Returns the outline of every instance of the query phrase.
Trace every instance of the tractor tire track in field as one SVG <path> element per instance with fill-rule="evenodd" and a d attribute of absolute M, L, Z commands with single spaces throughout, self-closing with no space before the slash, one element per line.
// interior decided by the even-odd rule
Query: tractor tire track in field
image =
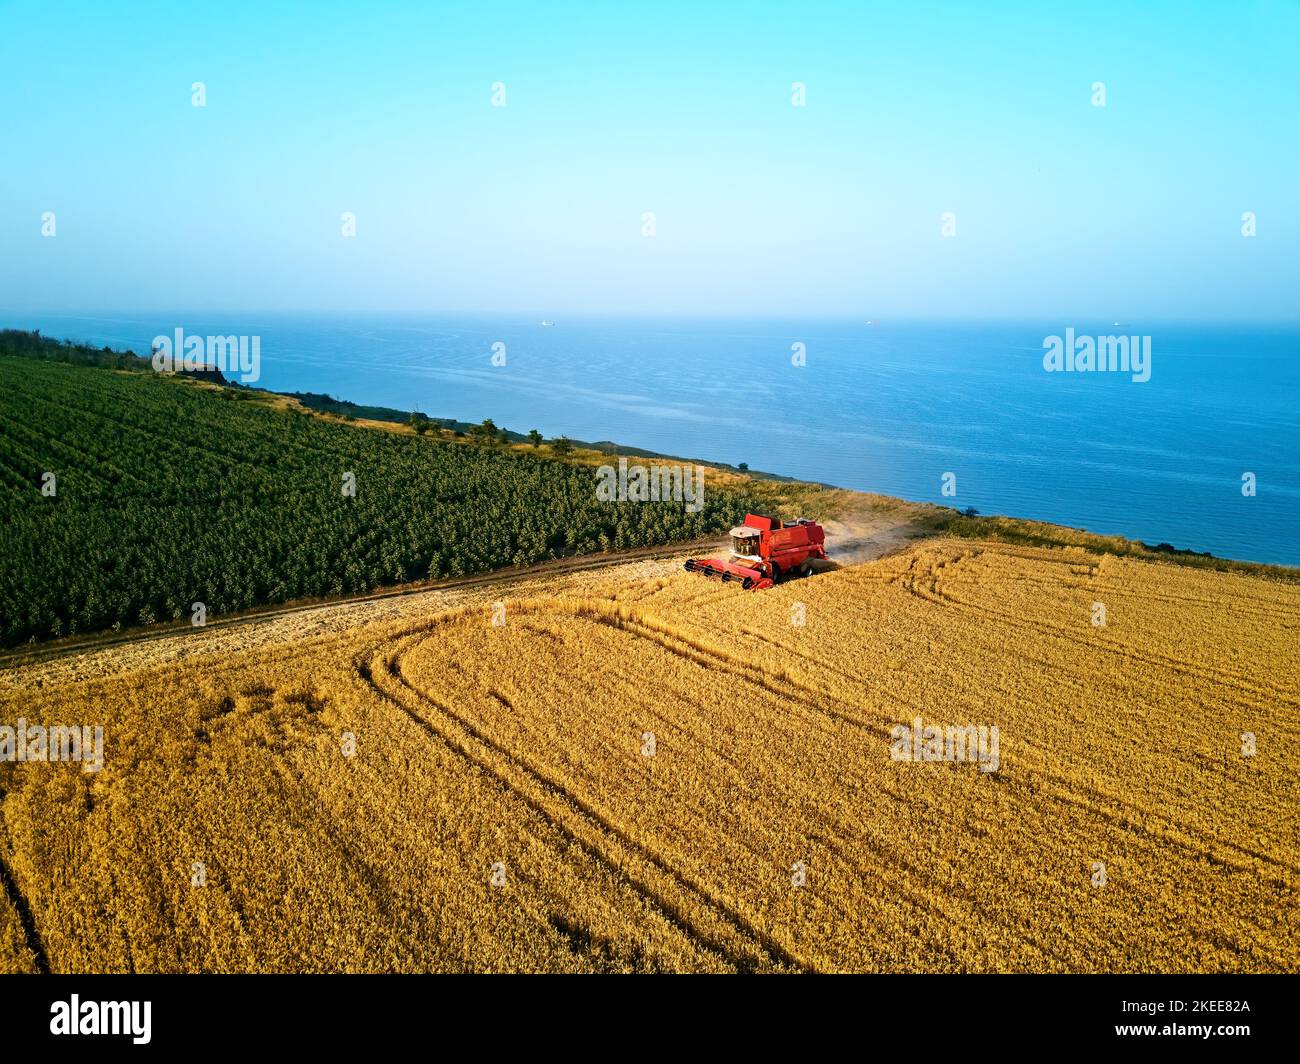
<path fill-rule="evenodd" d="M 1197 839 L 1194 828 L 1157 810 L 1139 806 L 1133 808 L 1149 817 L 1164 815 L 1168 820 L 1168 827 L 1156 827 L 1147 822 L 1140 831 L 1133 826 L 1131 813 L 1123 813 L 1124 800 L 1095 786 L 1083 785 L 1055 773 L 1035 752 L 1026 757 L 1022 751 L 1019 757 L 1026 769 L 1041 776 L 1048 786 L 1046 793 L 1055 801 L 1096 817 L 1136 838 L 1148 836 L 1194 858 L 1205 857 L 1236 870 L 1261 875 L 1260 865 L 1300 876 L 1300 867 L 1256 848 L 1220 839 L 1209 842 Z M 629 618 L 620 615 L 603 621 L 651 639 L 667 650 L 703 666 L 730 672 L 781 698 L 803 704 L 806 708 L 875 734 L 888 735 L 888 729 L 825 708 L 825 695 L 783 674 L 778 677 L 750 662 L 737 659 L 677 633 L 671 637 L 652 626 L 647 617 Z M 675 648 L 669 638 L 688 646 L 688 652 Z M 774 681 L 778 680 L 789 688 L 783 691 Z M 585 614 L 597 620 L 603 619 L 593 612 Z M 1012 786 L 1024 786 L 1012 779 Z"/>
<path fill-rule="evenodd" d="M 914 707 L 909 700 L 879 682 L 869 683 L 862 672 L 854 672 L 835 666 L 824 658 L 819 658 L 792 645 L 783 643 L 750 626 L 741 629 L 741 633 L 748 639 L 762 643 L 791 658 L 795 658 L 813 668 L 854 684 L 862 686 L 894 702 L 897 708 L 910 712 Z M 806 686 L 804 690 L 811 692 Z"/>
<path fill-rule="evenodd" d="M 1260 864 L 1300 877 L 1300 866 L 1258 849 L 1229 841 L 1199 837 L 1193 826 L 1182 823 L 1162 810 L 1152 809 L 1108 793 L 1098 786 L 1082 784 L 1055 773 L 1041 763 L 1032 767 L 1048 783 L 1044 792 L 1059 802 L 1096 816 L 1118 829 L 1136 837 L 1158 840 L 1194 859 L 1207 858 L 1223 866 L 1261 876 Z M 1149 819 L 1142 822 L 1140 829 L 1134 824 L 1135 813 L 1148 818 L 1161 817 L 1169 823 L 1167 828 L 1152 824 Z M 1279 878 L 1277 882 L 1284 883 L 1286 878 Z"/>
<path fill-rule="evenodd" d="M 602 624 L 628 631 L 632 634 L 651 641 L 679 657 L 701 666 L 733 675 L 786 702 L 797 704 L 819 716 L 883 737 L 889 736 L 885 726 L 855 715 L 848 706 L 831 696 L 808 687 L 783 672 L 774 672 L 691 638 L 648 615 L 634 615 L 623 609 L 606 613 L 579 605 L 574 612 Z M 831 702 L 839 702 L 841 709 L 830 708 Z"/>
<path fill-rule="evenodd" d="M 1111 825 L 1139 838 L 1144 835 L 1152 836 L 1193 857 L 1208 856 L 1239 871 L 1257 871 L 1257 862 L 1300 875 L 1300 868 L 1258 849 L 1220 840 L 1216 841 L 1231 857 L 1216 853 L 1197 842 L 1195 828 L 1172 817 L 1164 810 L 1127 802 L 1131 813 L 1113 811 L 1123 809 L 1126 801 L 1095 786 L 1085 786 L 1053 772 L 1045 761 L 1034 752 L 1017 752 L 1017 761 L 1029 770 L 1041 775 L 1048 783 L 1050 796 L 1061 803 L 1102 818 Z M 777 642 L 747 627 L 745 634 L 810 662 L 832 673 L 861 683 L 862 679 Z M 1162 830 L 1147 824 L 1138 832 L 1130 821 L 1132 809 L 1148 818 L 1163 817 L 1169 820 L 1169 830 Z M 1010 786 L 1020 786 L 1013 778 Z"/>
<path fill-rule="evenodd" d="M 725 671 L 777 697 L 783 705 L 796 704 L 833 721 L 885 736 L 884 726 L 826 706 L 827 694 L 802 684 L 784 672 L 772 672 L 694 639 L 625 604 L 610 602 L 607 609 L 591 603 L 566 603 L 553 600 L 531 604 L 541 612 L 571 612 L 652 641 L 667 651 L 704 668 Z M 1120 807 L 1123 803 L 1116 796 L 1076 786 L 1076 782 L 1056 775 L 1037 756 L 1022 754 L 1025 769 L 1041 776 L 1051 800 L 1093 816 L 1124 833 L 1151 838 L 1191 857 L 1207 858 L 1230 868 L 1259 875 L 1268 867 L 1284 875 L 1298 871 L 1291 864 L 1268 853 L 1220 839 L 1208 844 L 1198 840 L 1189 826 L 1174 818 L 1161 828 L 1148 823 L 1139 831 Z M 975 607 L 927 589 L 918 596 L 935 604 L 984 613 L 1006 624 L 1007 619 L 985 608 Z M 1029 625 L 1014 625 L 1061 639 L 1066 633 Z M 1223 684 L 1223 677 L 1209 676 L 1201 678 Z M 932 904 L 923 908 L 942 911 L 942 907 Z M 1156 810 L 1143 810 L 1155 816 Z"/>
<path fill-rule="evenodd" d="M 755 927 L 739 913 L 720 902 L 650 848 L 632 838 L 566 788 L 509 751 L 442 702 L 415 688 L 401 672 L 401 659 L 431 635 L 425 629 L 399 638 L 403 645 L 397 649 L 378 648 L 369 661 L 360 661 L 358 672 L 376 692 L 405 712 L 414 722 L 494 778 L 568 838 L 626 882 L 674 926 L 702 948 L 742 971 L 763 970 L 754 963 L 754 952 L 766 953 L 766 967 L 784 966 L 805 972 L 817 971 L 815 965 L 798 958 Z M 691 901 L 706 908 L 740 935 L 748 948 L 743 953 L 699 928 L 663 888 L 636 877 L 626 860 L 620 860 L 622 849 L 630 849 L 652 866 L 646 880 L 655 879 L 655 870 L 671 878 L 669 890 L 676 886 Z M 399 683 L 407 696 L 451 719 L 482 746 L 520 768 L 542 793 L 560 798 L 561 811 L 551 811 L 533 790 L 524 788 L 490 763 L 490 758 L 479 756 L 421 712 L 403 703 L 403 693 L 385 689 L 385 679 Z M 646 638 L 663 648 L 703 668 L 726 667 L 725 659 L 705 660 L 666 645 L 663 636 L 647 626 L 637 630 L 576 604 L 553 601 L 531 604 L 541 612 L 569 613 L 608 624 L 635 638 Z M 892 862 L 901 894 L 889 904 L 896 909 L 899 905 L 924 917 L 953 918 L 941 899 L 917 895 L 909 889 L 908 880 L 920 875 L 920 869 L 896 853 Z M 758 678 L 739 669 L 725 669 L 785 700 L 801 703 L 823 716 L 835 716 L 790 690 L 773 689 Z M 457 610 L 434 619 L 433 626 L 463 617 L 466 611 Z M 576 816 L 578 827 L 564 819 L 565 805 Z M 981 906 L 963 898 L 953 900 L 978 912 Z M 1038 945 L 1034 951 L 1056 960 L 1052 952 Z M 581 827 L 597 827 L 595 838 Z M 954 955 L 948 959 L 956 966 L 960 960 Z"/>
<path fill-rule="evenodd" d="M 1212 684 L 1217 684 L 1262 699 L 1275 701 L 1294 708 L 1300 708 L 1300 699 L 1272 686 L 1263 686 L 1233 671 L 1224 669 L 1208 669 L 1184 660 L 1155 653 L 1139 653 L 1105 638 L 1098 638 L 1088 644 L 1089 649 L 1097 649 L 1121 659 L 1141 665 L 1163 668 Z M 1057 626 L 1034 621 L 1020 622 L 1012 621 L 999 611 L 958 598 L 950 593 L 934 588 L 932 601 L 972 614 L 987 617 L 1007 626 L 1076 644 L 1080 642 L 1076 631 L 1066 626 Z"/>
<path fill-rule="evenodd" d="M 15 911 L 27 945 L 39 974 L 50 974 L 50 965 L 30 907 L 4 858 L 0 854 L 0 883 L 7 899 Z"/>
<path fill-rule="evenodd" d="M 1047 793 L 1058 802 L 1099 817 L 1116 828 L 1136 836 L 1148 835 L 1191 857 L 1206 857 L 1232 869 L 1260 874 L 1259 864 L 1291 874 L 1300 874 L 1300 867 L 1263 851 L 1221 839 L 1208 843 L 1197 839 L 1195 829 L 1162 811 L 1135 804 L 1128 799 L 1129 812 L 1122 811 L 1126 801 L 1095 786 L 1081 785 L 1052 771 L 1037 752 L 1020 751 L 1016 757 L 1027 769 L 1040 775 L 1047 784 Z M 983 552 L 978 550 L 942 561 L 938 565 L 918 568 L 916 556 L 910 560 L 908 569 L 893 580 L 919 599 L 989 619 L 1008 628 L 1031 631 L 1046 638 L 1077 642 L 1077 637 L 1069 628 L 1030 621 L 1015 621 L 996 610 L 958 598 L 937 588 L 940 570 Z M 1291 705 L 1300 704 L 1287 695 L 1259 688 L 1230 672 L 1202 669 L 1183 661 L 1161 655 L 1141 655 L 1100 640 L 1088 649 L 1100 649 L 1121 658 L 1191 676 L 1204 682 Z M 1166 828 L 1152 826 L 1148 821 L 1139 832 L 1131 823 L 1133 810 L 1148 817 L 1163 816 L 1169 821 Z M 1059 663 L 1033 658 L 1044 667 L 1059 667 Z M 1045 560 L 1074 565 L 1064 559 L 1049 558 Z"/>
<path fill-rule="evenodd" d="M 889 727 L 838 714 L 824 706 L 826 695 L 785 675 L 778 678 L 788 689 L 776 685 L 777 677 L 751 662 L 740 660 L 679 635 L 674 637 L 690 650 L 676 649 L 665 635 L 646 623 L 647 618 L 602 618 L 592 612 L 585 615 L 653 640 L 661 647 L 703 667 L 729 672 L 785 701 L 801 704 L 807 709 L 887 740 Z M 1054 801 L 1097 816 L 1106 823 L 1138 838 L 1150 836 L 1193 857 L 1207 856 L 1237 870 L 1257 872 L 1252 860 L 1291 870 L 1291 866 L 1270 855 L 1229 843 L 1221 843 L 1226 854 L 1197 846 L 1186 826 L 1171 820 L 1171 830 L 1135 829 L 1125 816 L 1088 800 L 1094 795 L 1087 787 L 1083 796 L 1072 792 L 1072 781 L 1052 774 L 1044 765 L 1025 762 L 1030 771 L 1039 771 L 1052 787 L 1048 793 Z M 923 880 L 922 868 L 902 855 L 879 853 L 880 857 L 907 877 Z M 937 897 L 910 898 L 903 894 L 913 909 L 951 918 L 943 900 Z M 951 900 L 980 914 L 986 907 L 980 898 L 952 896 Z M 1035 948 L 1039 953 L 1056 961 L 1062 958 L 1041 942 Z M 1095 792 L 1116 805 L 1122 804 L 1116 797 Z M 1026 788 L 1024 781 L 1009 781 L 1014 788 Z"/>
<path fill-rule="evenodd" d="M 402 673 L 402 658 L 432 635 L 430 628 L 462 614 L 456 610 L 435 620 L 434 624 L 358 655 L 354 662 L 357 674 L 377 695 L 396 707 L 421 728 L 496 780 L 499 784 L 628 885 L 690 941 L 738 971 L 785 970 L 812 972 L 813 966 L 799 958 L 644 845 L 613 824 L 594 807 L 497 742 L 442 701 L 413 686 Z M 699 926 L 688 911 L 692 906 L 710 912 L 727 930 L 722 936 Z"/>
<path fill-rule="evenodd" d="M 883 740 L 888 738 L 888 727 L 844 716 L 824 706 L 828 696 L 785 676 L 780 676 L 675 633 L 659 630 L 663 622 L 631 612 L 626 605 L 609 603 L 607 611 L 588 602 L 567 602 L 552 600 L 515 605 L 516 613 L 529 607 L 538 614 L 571 614 L 623 632 L 634 639 L 645 639 L 669 653 L 704 669 L 724 671 L 777 698 L 776 706 L 800 706 L 822 719 L 860 729 Z M 896 848 L 884 847 L 880 839 L 871 839 L 869 843 L 889 871 L 880 870 L 897 886 L 897 893 L 887 905 L 896 913 L 901 907 L 916 914 L 922 923 L 937 917 L 942 921 L 958 922 L 990 916 L 992 910 L 974 894 L 935 896 L 916 890 L 924 881 L 924 869 Z M 1042 942 L 1031 947 L 1037 955 L 1063 966 L 1063 956 Z M 851 836 L 855 826 L 832 817 L 827 826 Z M 842 864 L 849 864 L 844 847 L 828 846 L 828 852 L 840 857 Z M 540 771 L 532 770 L 548 786 L 567 795 L 566 789 L 546 778 Z M 728 913 L 737 923 L 750 927 L 738 913 Z M 959 957 L 950 954 L 949 962 L 959 969 Z M 617 832 L 604 818 L 598 818 L 603 825 Z M 803 965 L 804 970 L 813 970 L 815 965 Z M 469 731 L 477 729 L 463 721 Z M 486 743 L 496 745 L 484 736 Z"/>
<path fill-rule="evenodd" d="M 610 603 L 608 611 L 595 608 L 593 604 L 549 600 L 515 604 L 516 613 L 529 607 L 538 614 L 557 613 L 569 614 L 607 625 L 634 638 L 645 639 L 672 654 L 699 667 L 726 672 L 778 698 L 777 706 L 797 705 L 825 719 L 863 730 L 884 739 L 888 734 L 887 728 L 837 714 L 824 705 L 826 696 L 791 679 L 776 676 L 751 663 L 728 657 L 721 652 L 659 630 L 651 618 L 631 615 L 626 605 Z M 387 669 L 414 694 L 434 704 L 487 746 L 516 761 L 542 786 L 572 802 L 585 817 L 592 818 L 620 842 L 631 845 L 704 899 L 711 910 L 726 917 L 729 923 L 759 938 L 770 950 L 791 965 L 811 972 L 815 967 L 788 954 L 751 925 L 740 913 L 726 909 L 645 845 L 637 843 L 541 771 L 525 763 L 440 702 L 415 689 L 401 674 L 400 659 L 424 641 L 424 634 L 408 639 L 404 648 L 390 655 Z M 961 921 L 971 916 L 991 916 L 983 902 L 973 896 L 932 897 L 914 889 L 923 879 L 923 869 L 901 853 L 879 851 L 899 892 L 888 904 L 896 912 L 901 907 L 919 915 L 923 922 L 932 918 Z M 626 865 L 616 864 L 533 803 L 526 793 L 452 742 L 451 746 L 490 772 L 501 782 L 604 863 L 627 877 Z M 662 911 L 667 911 L 663 893 L 647 889 L 631 880 L 638 892 Z M 672 922 L 703 945 L 710 945 L 684 917 Z M 1032 947 L 1038 955 L 1062 964 L 1063 958 L 1042 943 Z M 461 618 L 465 611 L 454 611 L 455 616 L 443 615 L 435 623 Z M 848 832 L 852 825 L 835 820 L 829 826 Z M 431 726 L 427 719 L 403 706 L 424 727 Z M 736 959 L 724 952 L 724 959 L 735 966 Z M 449 738 L 434 727 L 440 738 L 449 743 Z M 958 957 L 951 956 L 951 963 L 958 965 Z M 959 911 L 955 916 L 950 907 L 955 905 Z"/>
<path fill-rule="evenodd" d="M 978 550 L 948 559 L 918 571 L 916 557 L 912 558 L 907 572 L 898 574 L 893 581 L 921 600 L 993 620 L 1007 627 L 1073 643 L 1080 642 L 1075 629 L 1034 620 L 1018 621 L 995 609 L 959 598 L 938 587 L 940 572 L 945 567 L 979 555 L 982 551 Z M 1300 699 L 1272 686 L 1262 685 L 1229 670 L 1207 669 L 1183 660 L 1156 653 L 1138 653 L 1129 648 L 1104 639 L 1097 639 L 1088 646 L 1137 664 L 1161 667 L 1208 682 L 1219 684 L 1254 696 L 1279 702 L 1294 708 L 1300 708 Z M 1071 564 L 1061 559 L 1045 558 L 1040 560 Z"/>

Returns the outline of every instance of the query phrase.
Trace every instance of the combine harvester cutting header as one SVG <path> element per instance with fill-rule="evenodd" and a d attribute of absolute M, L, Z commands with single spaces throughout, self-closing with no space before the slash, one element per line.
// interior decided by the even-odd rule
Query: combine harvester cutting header
<path fill-rule="evenodd" d="M 812 574 L 812 559 L 825 559 L 824 531 L 816 522 L 802 518 L 782 524 L 777 518 L 748 514 L 743 525 L 733 528 L 730 533 L 732 546 L 727 559 L 690 559 L 683 564 L 686 570 L 707 576 L 720 576 L 723 582 L 739 581 L 745 590 L 770 588 L 792 572 L 805 576 Z"/>

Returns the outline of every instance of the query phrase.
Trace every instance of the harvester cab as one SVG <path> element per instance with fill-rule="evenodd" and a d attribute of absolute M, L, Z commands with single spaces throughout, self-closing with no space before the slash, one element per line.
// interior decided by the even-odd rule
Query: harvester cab
<path fill-rule="evenodd" d="M 730 531 L 730 549 L 727 559 L 690 559 L 685 564 L 686 570 L 710 577 L 717 576 L 724 582 L 738 581 L 745 590 L 770 588 L 791 574 L 811 575 L 813 560 L 826 558 L 823 529 L 816 522 L 802 518 L 784 523 L 773 517 L 748 514 L 743 524 Z"/>

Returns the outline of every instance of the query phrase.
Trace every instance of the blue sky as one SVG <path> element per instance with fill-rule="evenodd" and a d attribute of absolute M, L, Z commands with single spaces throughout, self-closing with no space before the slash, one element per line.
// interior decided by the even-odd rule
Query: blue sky
<path fill-rule="evenodd" d="M 775 315 L 1295 319 L 1300 301 L 1300 3 L 1207 4 L 806 4 L 544 4 L 495 1 L 489 4 L 0 4 L 0 308 L 45 312 L 179 309 Z M 1256 212 L 1259 236 L 1241 237 L 1242 212 Z M 340 236 L 342 212 L 356 213 L 357 237 Z M 194 81 L 206 83 L 207 107 L 190 105 Z M 40 235 L 44 211 L 56 212 L 57 236 Z M 1107 107 L 1092 107 L 1092 83 L 1105 82 Z M 794 81 L 806 84 L 807 106 L 790 105 Z M 492 83 L 506 84 L 506 107 L 491 106 Z M 941 236 L 942 213 L 956 214 L 956 237 Z M 642 236 L 643 212 L 655 213 L 656 236 Z"/>

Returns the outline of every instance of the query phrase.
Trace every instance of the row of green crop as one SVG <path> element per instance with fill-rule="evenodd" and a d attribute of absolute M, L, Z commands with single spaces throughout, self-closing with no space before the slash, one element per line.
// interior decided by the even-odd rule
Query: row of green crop
<path fill-rule="evenodd" d="M 596 499 L 593 470 L 549 458 L 362 429 L 255 404 L 223 401 L 221 393 L 160 376 L 0 355 L 0 522 L 4 523 L 0 569 L 0 644 L 190 616 L 194 602 L 204 603 L 208 616 L 303 597 L 357 592 L 416 579 L 475 573 L 571 553 L 656 544 L 722 530 L 754 502 L 739 491 L 709 491 L 703 511 L 689 514 L 682 503 L 610 504 Z"/>

